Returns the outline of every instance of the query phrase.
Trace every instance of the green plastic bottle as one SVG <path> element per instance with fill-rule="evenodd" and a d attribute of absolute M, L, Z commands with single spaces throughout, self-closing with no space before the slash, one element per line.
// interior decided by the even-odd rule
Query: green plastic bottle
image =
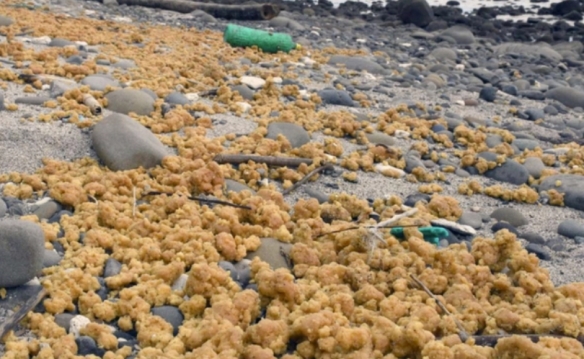
<path fill-rule="evenodd" d="M 290 35 L 283 33 L 274 33 L 241 26 L 233 24 L 228 24 L 224 32 L 224 41 L 235 47 L 247 47 L 256 46 L 263 51 L 267 53 L 275 53 L 279 51 L 288 52 L 294 49 L 300 48 L 300 46 L 293 41 Z"/>
<path fill-rule="evenodd" d="M 437 227 L 421 227 L 417 229 L 423 234 L 424 240 L 435 245 L 438 245 L 440 239 L 448 237 L 448 231 L 443 228 Z M 399 239 L 403 239 L 405 237 L 404 232 L 404 227 L 396 227 L 391 229 L 390 234 L 395 237 Z"/>

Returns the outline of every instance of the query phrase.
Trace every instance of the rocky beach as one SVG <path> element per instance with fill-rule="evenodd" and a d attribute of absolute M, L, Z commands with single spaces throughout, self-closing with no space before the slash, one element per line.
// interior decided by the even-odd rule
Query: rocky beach
<path fill-rule="evenodd" d="M 584 85 L 583 4 L 575 0 L 519 6 L 493 2 L 468 11 L 458 0 L 438 5 L 420 0 L 364 3 L 317 1 L 276 2 L 281 8 L 276 17 L 263 21 L 227 20 L 199 10 L 186 13 L 124 4 L 128 1 L 11 0 L 0 3 L 0 326 L 2 358 L 239 358 L 252 359 L 364 358 L 584 358 Z M 230 46 L 222 37 L 227 23 L 289 34 L 299 46 L 288 53 Z"/>

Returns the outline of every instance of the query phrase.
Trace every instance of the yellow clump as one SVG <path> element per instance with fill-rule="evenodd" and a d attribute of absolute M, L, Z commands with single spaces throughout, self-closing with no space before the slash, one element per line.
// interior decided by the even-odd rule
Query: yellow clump
<path fill-rule="evenodd" d="M 426 193 L 430 194 L 435 193 L 439 193 L 443 191 L 442 187 L 439 185 L 435 183 L 431 183 L 433 184 L 424 184 L 418 187 L 418 191 L 422 193 Z"/>
<path fill-rule="evenodd" d="M 444 218 L 450 220 L 457 220 L 462 214 L 462 210 L 459 206 L 458 202 L 455 198 L 448 196 L 434 195 L 431 200 L 428 204 L 428 210 L 434 215 L 440 218 Z"/>
<path fill-rule="evenodd" d="M 343 177 L 346 181 L 356 183 L 358 182 L 358 177 L 357 172 L 344 172 L 343 175 Z"/>

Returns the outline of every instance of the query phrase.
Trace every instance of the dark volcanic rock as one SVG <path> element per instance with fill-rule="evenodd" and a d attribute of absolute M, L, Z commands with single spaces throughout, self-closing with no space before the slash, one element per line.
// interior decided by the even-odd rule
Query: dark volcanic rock
<path fill-rule="evenodd" d="M 424 27 L 428 25 L 432 20 L 434 15 L 432 9 L 429 5 L 426 0 L 400 0 L 398 3 L 398 16 L 401 21 L 405 23 L 412 23 L 420 27 Z"/>

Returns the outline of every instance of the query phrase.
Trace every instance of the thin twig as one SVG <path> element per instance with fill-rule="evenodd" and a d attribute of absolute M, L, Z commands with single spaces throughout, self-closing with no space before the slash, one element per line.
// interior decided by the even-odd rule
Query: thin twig
<path fill-rule="evenodd" d="M 469 337 L 469 335 L 464 328 L 458 319 L 452 315 L 443 303 L 423 284 L 417 277 L 410 273 L 410 277 L 415 281 L 417 285 L 425 291 L 436 303 L 444 313 L 452 317 L 459 330 L 459 336 L 462 342 L 466 342 Z"/>
<path fill-rule="evenodd" d="M 286 157 L 264 156 L 253 155 L 237 154 L 222 154 L 215 156 L 213 160 L 220 164 L 230 163 L 228 164 L 238 164 L 245 163 L 251 161 L 258 163 L 264 163 L 270 166 L 276 166 L 297 167 L 303 164 L 311 165 L 313 161 L 312 159 L 300 158 Z"/>
<path fill-rule="evenodd" d="M 204 203 L 216 204 L 229 206 L 237 208 L 246 209 L 251 210 L 252 208 L 248 206 L 240 205 L 224 201 L 204 198 L 189 196 L 187 196 L 188 199 Z M 170 196 L 174 195 L 172 193 L 168 193 L 155 191 L 150 191 L 146 193 L 145 192 L 144 196 L 151 195 L 165 195 Z"/>
<path fill-rule="evenodd" d="M 331 164 L 326 164 L 322 166 L 315 169 L 302 178 L 302 179 L 294 184 L 294 185 L 287 189 L 282 192 L 283 195 L 286 195 L 290 193 L 302 185 L 306 182 L 313 176 L 318 173 L 320 173 L 326 170 L 333 170 L 334 166 Z"/>
<path fill-rule="evenodd" d="M 320 234 L 314 238 L 319 238 L 328 235 L 335 234 L 351 230 L 368 229 L 374 228 L 377 226 L 353 226 L 355 227 L 351 227 L 333 231 L 328 232 Z M 422 227 L 422 225 L 415 224 L 417 225 L 401 225 L 377 227 L 378 228 L 388 229 L 402 227 L 400 228 L 417 227 Z"/>

